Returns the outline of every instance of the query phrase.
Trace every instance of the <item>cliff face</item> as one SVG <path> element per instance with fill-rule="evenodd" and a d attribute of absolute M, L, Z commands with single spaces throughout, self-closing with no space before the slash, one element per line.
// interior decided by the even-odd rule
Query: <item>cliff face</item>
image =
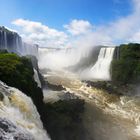
<path fill-rule="evenodd" d="M 9 52 L 13 52 L 19 55 L 32 55 L 37 56 L 38 54 L 38 45 L 35 44 L 35 45 L 28 44 L 22 41 L 22 38 L 15 32 L 9 30 L 4 27 L 0 27 L 0 49 L 5 50 L 7 50 Z"/>

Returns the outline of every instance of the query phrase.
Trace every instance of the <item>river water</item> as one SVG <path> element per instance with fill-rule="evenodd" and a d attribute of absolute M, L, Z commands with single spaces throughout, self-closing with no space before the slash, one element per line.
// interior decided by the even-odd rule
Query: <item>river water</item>
<path fill-rule="evenodd" d="M 50 83 L 56 85 L 62 85 L 66 90 L 72 94 L 74 94 L 80 98 L 85 100 L 85 111 L 83 115 L 83 119 L 85 127 L 88 133 L 88 140 L 139 140 L 140 138 L 140 97 L 125 96 L 121 96 L 113 94 L 110 94 L 103 90 L 88 86 L 87 85 L 87 84 L 83 82 L 75 75 L 69 72 L 63 71 L 54 71 L 52 72 L 47 72 L 47 74 L 44 74 L 44 79 L 45 79 Z"/>

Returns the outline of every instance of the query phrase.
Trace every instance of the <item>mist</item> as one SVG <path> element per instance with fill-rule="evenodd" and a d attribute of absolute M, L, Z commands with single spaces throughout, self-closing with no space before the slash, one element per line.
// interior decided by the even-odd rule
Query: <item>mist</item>
<path fill-rule="evenodd" d="M 92 49 L 90 46 L 88 49 L 83 48 L 85 47 L 80 47 L 78 48 L 71 48 L 55 49 L 39 48 L 39 64 L 40 68 L 44 69 L 45 68 L 53 70 L 62 70 L 67 69 L 68 71 L 68 67 L 76 65 L 82 58 L 87 57 Z"/>
<path fill-rule="evenodd" d="M 72 72 L 77 75 L 78 75 L 79 78 L 83 80 L 104 80 L 106 81 L 111 80 L 110 73 L 110 65 L 113 58 L 114 50 L 116 49 L 112 48 L 101 48 L 101 46 L 95 46 L 93 47 L 89 47 L 88 49 L 84 47 L 75 48 L 59 49 L 51 49 L 39 48 L 39 65 L 40 69 L 48 69 L 54 71 L 68 71 Z"/>

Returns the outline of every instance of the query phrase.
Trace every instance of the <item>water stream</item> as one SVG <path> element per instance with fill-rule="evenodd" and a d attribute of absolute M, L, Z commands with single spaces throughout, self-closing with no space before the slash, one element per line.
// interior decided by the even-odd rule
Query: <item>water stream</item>
<path fill-rule="evenodd" d="M 0 136 L 6 140 L 11 140 L 15 139 L 16 136 L 14 135 L 20 134 L 22 134 L 18 136 L 23 140 L 49 140 L 49 138 L 47 134 L 43 128 L 43 125 L 40 119 L 40 117 L 35 106 L 30 98 L 23 93 L 19 90 L 15 88 L 11 87 L 10 87 L 6 85 L 0 81 L 0 123 L 2 124 L 4 121 L 6 125 L 7 123 L 7 127 L 2 127 L 1 125 L 0 131 Z M 3 132 L 6 128 L 10 130 L 12 131 L 7 131 Z"/>
<path fill-rule="evenodd" d="M 88 67 L 80 72 L 80 74 L 74 73 L 69 71 L 69 69 L 65 69 L 65 66 L 60 65 L 55 60 L 58 56 L 55 58 L 55 51 L 52 58 L 52 53 L 47 52 L 46 54 L 41 54 L 42 59 L 39 59 L 40 69 L 44 69 L 43 74 L 45 80 L 52 84 L 57 85 L 62 85 L 69 93 L 73 94 L 78 97 L 85 100 L 85 111 L 83 115 L 84 126 L 88 132 L 88 140 L 140 140 L 140 97 L 130 96 L 122 96 L 114 94 L 115 93 L 110 94 L 106 91 L 101 89 L 89 86 L 86 83 L 82 82 L 83 79 L 96 81 L 97 80 L 101 80 L 106 81 L 111 80 L 110 71 L 110 66 L 113 56 L 115 48 L 101 48 L 96 63 L 90 67 Z M 53 65 L 59 65 L 62 69 L 57 69 L 47 64 L 51 62 L 53 57 Z M 61 55 L 60 59 L 68 59 L 69 61 L 68 54 L 66 58 Z M 46 91 L 45 94 L 50 94 L 54 91 L 47 93 Z M 55 91 L 55 99 L 57 93 Z M 72 63 L 69 62 L 67 65 Z M 53 93 L 52 96 L 53 99 Z M 47 98 L 44 99 L 47 100 Z M 73 59 L 72 62 L 73 64 Z M 46 61 L 46 66 L 45 64 Z M 59 94 L 60 90 L 58 93 Z"/>
<path fill-rule="evenodd" d="M 61 72 L 55 71 L 57 72 L 50 72 L 46 75 L 44 75 L 44 78 L 52 84 L 61 85 L 66 88 L 66 90 L 82 99 L 84 99 L 86 103 L 85 106 L 85 112 L 83 116 L 83 118 L 85 126 L 89 133 L 89 139 L 92 140 L 139 140 L 140 138 L 140 97 L 120 96 L 113 94 L 108 94 L 106 91 L 92 87 L 87 86 L 87 84 L 80 81 L 75 75 L 68 72 Z"/>

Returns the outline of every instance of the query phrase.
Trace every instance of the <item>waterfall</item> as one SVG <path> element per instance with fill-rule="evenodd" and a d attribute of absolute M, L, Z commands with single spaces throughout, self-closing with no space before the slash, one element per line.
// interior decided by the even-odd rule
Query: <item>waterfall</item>
<path fill-rule="evenodd" d="M 79 73 L 81 79 L 84 80 L 88 80 L 101 81 L 99 80 L 104 81 L 109 81 L 111 80 L 110 69 L 111 62 L 113 58 L 115 48 L 101 48 L 99 53 L 98 58 L 95 64 L 92 66 L 85 69 Z"/>
<path fill-rule="evenodd" d="M 39 67 L 42 69 L 47 68 L 53 70 L 63 70 L 65 69 L 71 71 L 71 69 L 77 68 L 77 72 L 76 70 L 74 71 L 73 72 L 79 75 L 79 77 L 83 80 L 103 80 L 107 81 L 111 80 L 110 71 L 110 65 L 113 58 L 113 56 L 115 48 L 101 48 L 100 50 L 95 47 L 93 47 L 88 50 L 82 49 L 84 50 L 70 48 L 72 49 L 51 50 L 42 48 L 39 48 Z M 98 54 L 97 51 L 98 53 L 99 51 L 99 56 Z M 97 54 L 98 55 L 98 59 L 97 56 Z"/>
<path fill-rule="evenodd" d="M 105 81 L 111 80 L 110 71 L 110 65 L 113 58 L 113 56 L 115 48 L 101 48 L 100 52 L 99 53 L 97 63 L 96 61 L 95 65 L 92 66 L 90 70 L 90 75 L 91 79 L 98 80 L 107 80 Z"/>
<path fill-rule="evenodd" d="M 8 49 L 7 46 L 7 34 L 8 33 L 4 32 L 4 48 L 7 49 Z"/>
<path fill-rule="evenodd" d="M 15 51 L 20 53 L 21 51 L 22 44 L 19 36 L 16 36 L 16 40 L 14 41 L 16 41 L 15 48 L 16 46 Z"/>
<path fill-rule="evenodd" d="M 38 57 L 38 45 L 34 44 L 28 44 L 23 42 L 21 38 L 16 32 L 10 31 L 4 27 L 0 27 L 0 49 L 6 49 L 7 51 L 16 53 L 16 54 L 24 56 L 25 55 L 33 55 L 37 57 Z"/>
<path fill-rule="evenodd" d="M 30 44 L 23 42 L 22 43 L 21 47 L 22 45 L 21 50 L 22 51 L 20 51 L 23 56 L 26 55 L 31 55 L 36 56 L 37 59 L 38 57 L 38 45 L 34 44 Z"/>
<path fill-rule="evenodd" d="M 41 68 L 47 68 L 53 70 L 62 70 L 67 69 L 67 70 L 71 68 L 69 67 L 74 67 L 79 63 L 82 58 L 84 58 L 88 57 L 91 51 L 91 48 L 86 49 L 84 48 L 85 49 L 77 48 L 62 48 L 58 49 L 52 48 L 53 49 L 49 48 L 39 48 L 39 64 Z"/>
<path fill-rule="evenodd" d="M 41 84 L 38 73 L 36 69 L 34 69 L 34 79 L 37 83 L 39 85 L 37 86 L 41 88 Z"/>
<path fill-rule="evenodd" d="M 49 140 L 49 138 L 44 129 L 43 128 L 42 121 L 41 123 L 40 117 L 35 106 L 30 98 L 20 91 L 18 89 L 10 87 L 6 85 L 0 81 L 0 124 L 1 124 L 4 119 L 5 125 L 9 125 L 7 129 L 11 129 L 13 131 L 5 131 L 6 134 L 2 133 L 1 132 L 5 130 L 5 127 L 3 125 L 0 125 L 0 130 L 0 135 L 5 138 L 5 134 L 8 138 L 5 140 L 13 139 L 14 135 L 19 131 L 24 134 L 29 134 L 27 135 L 32 136 L 32 138 L 28 137 L 28 139 L 28 140 Z M 23 135 L 19 135 L 19 139 L 23 140 L 22 139 Z M 14 129 L 12 127 L 13 125 Z M 27 139 L 27 138 L 23 138 L 26 139 Z"/>

